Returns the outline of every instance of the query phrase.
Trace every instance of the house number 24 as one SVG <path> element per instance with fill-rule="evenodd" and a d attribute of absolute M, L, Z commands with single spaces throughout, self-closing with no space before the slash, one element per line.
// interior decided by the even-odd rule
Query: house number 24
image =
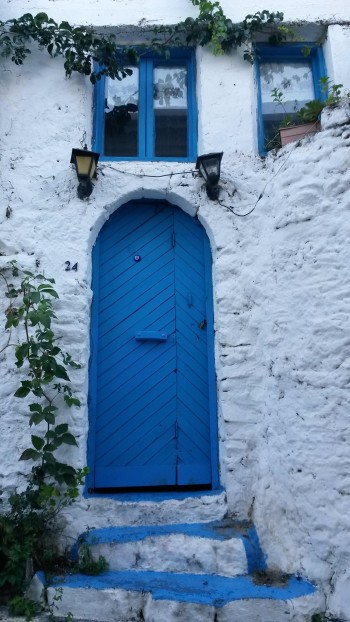
<path fill-rule="evenodd" d="M 65 271 L 77 271 L 78 269 L 78 262 L 74 263 L 75 264 L 71 266 L 71 262 L 69 261 L 65 261 Z"/>

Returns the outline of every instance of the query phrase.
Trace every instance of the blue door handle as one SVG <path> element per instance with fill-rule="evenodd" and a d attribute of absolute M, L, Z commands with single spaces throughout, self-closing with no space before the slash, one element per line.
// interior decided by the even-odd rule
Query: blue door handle
<path fill-rule="evenodd" d="M 151 341 L 149 340 L 158 341 L 166 341 L 167 339 L 167 334 L 163 332 L 157 331 L 141 331 L 137 333 L 136 332 L 135 339 L 141 341 Z"/>

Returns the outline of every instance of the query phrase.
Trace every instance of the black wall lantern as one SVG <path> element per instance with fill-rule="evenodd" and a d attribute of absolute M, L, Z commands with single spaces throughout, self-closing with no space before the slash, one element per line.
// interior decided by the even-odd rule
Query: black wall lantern
<path fill-rule="evenodd" d="M 219 153 L 212 153 L 200 156 L 197 157 L 196 167 L 199 171 L 199 173 L 204 179 L 206 183 L 206 189 L 208 197 L 212 200 L 218 200 L 220 189 L 218 184 L 220 177 L 220 169 L 223 152 Z"/>
<path fill-rule="evenodd" d="M 93 189 L 92 178 L 96 177 L 96 170 L 99 157 L 99 153 L 88 151 L 86 144 L 84 149 L 72 149 L 71 160 L 70 162 L 74 164 L 79 182 L 78 188 L 77 190 L 79 199 L 83 199 L 89 197 L 91 194 Z"/>

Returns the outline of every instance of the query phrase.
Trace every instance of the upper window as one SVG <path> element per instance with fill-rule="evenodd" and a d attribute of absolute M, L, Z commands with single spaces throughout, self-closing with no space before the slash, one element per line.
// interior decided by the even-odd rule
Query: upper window
<path fill-rule="evenodd" d="M 95 131 L 95 150 L 101 153 L 101 159 L 138 160 L 167 160 L 184 161 L 195 160 L 197 139 L 197 118 L 195 101 L 194 56 L 192 50 L 176 50 L 171 53 L 170 58 L 166 60 L 160 56 L 141 55 L 138 65 L 132 68 L 132 75 L 120 80 L 114 80 L 103 77 L 96 86 Z"/>
<path fill-rule="evenodd" d="M 276 145 L 276 136 L 278 136 L 278 130 L 286 116 L 291 120 L 295 119 L 298 111 L 308 102 L 314 99 L 323 99 L 325 95 L 321 89 L 320 78 L 326 75 L 325 66 L 321 47 L 303 43 L 274 46 L 262 45 L 257 48 L 258 110 L 258 128 L 259 152 L 264 154 Z M 283 105 L 275 101 L 277 92 L 280 92 Z"/>

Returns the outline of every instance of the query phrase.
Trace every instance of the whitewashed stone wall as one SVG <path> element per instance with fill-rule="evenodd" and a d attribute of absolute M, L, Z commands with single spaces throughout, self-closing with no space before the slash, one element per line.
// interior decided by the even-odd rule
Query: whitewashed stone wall
<path fill-rule="evenodd" d="M 263 160 L 256 153 L 254 69 L 236 54 L 214 59 L 207 50 L 199 50 L 198 55 L 199 152 L 224 150 L 221 199 L 240 215 L 257 208 L 244 219 L 208 200 L 201 181 L 187 172 L 195 165 L 170 163 L 103 163 L 91 199 L 82 202 L 76 197 L 76 176 L 69 164 L 71 150 L 86 132 L 89 143 L 92 126 L 92 88 L 88 80 L 78 75 L 66 81 L 61 61 L 36 51 L 21 68 L 4 62 L 0 71 L 0 86 L 3 99 L 0 122 L 1 150 L 0 264 L 14 258 L 26 268 L 34 269 L 38 258 L 41 270 L 55 278 L 59 293 L 57 330 L 63 344 L 84 367 L 72 374 L 83 408 L 72 410 L 72 426 L 80 445 L 71 455 L 79 467 L 86 464 L 91 258 L 91 250 L 103 222 L 120 206 L 131 199 L 163 198 L 199 218 L 210 238 L 213 258 L 221 481 L 225 492 L 215 497 L 155 502 L 132 502 L 82 497 L 67 514 L 67 532 L 72 538 L 89 526 L 209 520 L 231 513 L 254 519 L 270 565 L 303 574 L 323 585 L 331 612 L 350 620 L 350 465 L 349 434 L 350 332 L 349 225 L 350 187 L 350 104 L 322 115 L 322 132 Z M 76 2 L 30 2 L 12 0 L 0 9 L 0 17 L 7 18 L 43 8 L 57 19 L 104 24 L 134 23 L 142 18 L 173 22 L 195 11 L 187 0 L 168 1 L 162 15 L 163 3 L 148 0 L 146 16 L 140 0 L 113 2 L 107 0 Z M 23 464 L 16 459 L 29 440 L 24 402 L 12 397 L 21 376 L 14 370 L 12 353 L 9 349 L 1 354 L 0 421 L 1 456 L 0 487 L 10 490 L 23 483 Z M 343 60 L 348 52 L 349 27 L 331 25 L 325 50 L 329 76 L 350 88 L 349 66 Z M 347 1 L 327 2 L 287 2 L 287 6 L 269 5 L 270 10 L 284 9 L 289 18 L 347 20 Z M 66 260 L 79 263 L 79 272 L 64 272 Z M 185 174 L 156 179 L 145 176 L 176 171 Z M 266 8 L 251 0 L 245 5 L 245 12 Z M 222 2 L 228 13 L 233 12 L 230 1 Z"/>
<path fill-rule="evenodd" d="M 8 0 L 1 8 L 5 20 L 27 12 L 49 11 L 55 19 L 66 19 L 69 13 L 72 22 L 79 24 L 113 25 L 128 24 L 135 24 L 141 21 L 148 24 L 161 23 L 174 23 L 183 20 L 184 16 L 197 16 L 197 9 L 187 0 L 169 0 L 165 3 L 158 0 L 147 0 L 147 4 L 142 0 L 73 0 L 12 0 Z M 260 0 L 247 0 L 243 3 L 233 2 L 229 0 L 221 0 L 221 5 L 228 16 L 235 21 L 240 21 L 247 15 L 266 9 L 273 11 L 283 11 L 287 21 L 297 21 L 302 20 L 314 22 L 324 20 L 331 22 L 349 21 L 349 9 L 347 0 L 282 0 L 274 0 L 264 3 Z"/>

